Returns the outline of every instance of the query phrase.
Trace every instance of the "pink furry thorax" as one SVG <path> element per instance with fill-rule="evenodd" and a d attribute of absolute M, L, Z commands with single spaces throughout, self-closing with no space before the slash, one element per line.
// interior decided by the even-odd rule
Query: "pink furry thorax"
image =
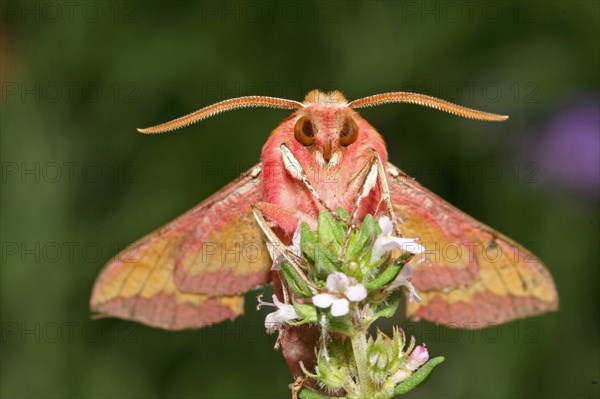
<path fill-rule="evenodd" d="M 263 165 L 263 201 L 302 212 L 315 221 L 322 207 L 314 201 L 310 193 L 300 180 L 295 179 L 285 168 L 280 147 L 283 143 L 288 147 L 300 163 L 309 181 L 331 210 L 341 206 L 350 213 L 354 205 L 362 177 L 357 177 L 360 171 L 367 166 L 374 150 L 385 165 L 387 161 L 387 153 L 384 141 L 376 130 L 353 110 L 347 107 L 347 102 L 339 92 L 327 93 L 312 91 L 307 96 L 304 102 L 305 106 L 283 121 L 271 134 L 263 148 L 261 157 Z M 314 144 L 306 148 L 294 138 L 294 125 L 301 116 L 309 116 L 317 129 Z M 358 126 L 359 131 L 357 141 L 346 147 L 339 144 L 339 125 L 347 116 L 351 116 Z M 375 189 L 365 199 L 358 213 L 359 220 L 369 213 L 374 213 L 379 201 L 379 190 Z M 326 140 L 330 140 L 334 157 L 329 164 L 322 162 L 322 148 Z"/>

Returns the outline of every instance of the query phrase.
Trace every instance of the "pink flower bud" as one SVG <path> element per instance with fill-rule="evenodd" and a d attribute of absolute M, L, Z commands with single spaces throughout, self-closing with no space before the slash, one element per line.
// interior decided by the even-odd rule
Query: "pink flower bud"
<path fill-rule="evenodd" d="M 408 369 L 412 371 L 416 370 L 418 368 L 428 361 L 429 355 L 425 344 L 416 347 L 412 352 L 407 360 L 405 364 Z"/>

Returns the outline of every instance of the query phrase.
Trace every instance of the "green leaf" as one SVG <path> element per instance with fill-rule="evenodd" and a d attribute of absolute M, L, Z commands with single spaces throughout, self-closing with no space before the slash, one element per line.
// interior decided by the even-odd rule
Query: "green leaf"
<path fill-rule="evenodd" d="M 413 374 L 407 379 L 395 387 L 393 391 L 395 395 L 401 395 L 406 393 L 410 391 L 418 386 L 423 383 L 433 370 L 437 366 L 445 360 L 441 355 L 440 357 L 436 357 L 430 360 L 422 366 Z"/>
<path fill-rule="evenodd" d="M 323 276 L 328 275 L 338 270 L 337 263 L 338 263 L 337 256 L 330 251 L 329 247 L 319 242 L 315 246 L 315 267 L 318 275 Z"/>
<path fill-rule="evenodd" d="M 332 242 L 336 242 L 339 244 L 343 243 L 344 238 L 344 234 L 343 223 L 336 223 L 332 216 L 329 212 L 324 211 L 319 214 L 318 221 L 317 240 L 324 244 L 328 244 Z"/>
<path fill-rule="evenodd" d="M 328 396 L 310 388 L 306 387 L 302 387 L 299 392 L 298 394 L 298 398 L 301 399 L 342 399 L 345 397 L 339 398 L 341 397 L 334 397 Z M 293 389 L 294 385 L 295 384 L 289 384 L 289 389 Z"/>
<path fill-rule="evenodd" d="M 396 264 L 392 264 L 389 266 L 373 280 L 365 284 L 365 288 L 370 292 L 377 290 L 390 283 L 397 277 L 403 267 L 397 264 Z"/>
<path fill-rule="evenodd" d="M 301 238 L 301 249 L 304 254 L 311 260 L 315 260 L 315 249 L 316 235 L 311 231 L 309 225 L 305 222 L 301 222 L 301 232 L 300 230 Z"/>
<path fill-rule="evenodd" d="M 346 259 L 353 259 L 359 256 L 359 254 L 371 249 L 369 244 L 369 248 L 365 248 L 372 240 L 376 233 L 374 221 L 373 217 L 371 215 L 367 215 L 358 231 L 351 235 L 348 246 L 346 254 Z"/>
<path fill-rule="evenodd" d="M 342 207 L 338 207 L 336 210 L 336 212 L 340 218 L 344 220 L 347 224 L 350 220 L 350 216 L 348 212 Z"/>
<path fill-rule="evenodd" d="M 285 279 L 290 288 L 298 295 L 302 297 L 308 297 L 312 296 L 312 294 L 309 287 L 302 277 L 298 275 L 298 272 L 287 262 L 283 262 L 281 265 L 281 269 L 283 273 Z"/>
<path fill-rule="evenodd" d="M 374 270 L 378 269 L 383 265 L 389 262 L 389 260 L 386 256 L 374 262 L 371 262 L 371 258 L 372 248 L 368 245 L 363 252 L 359 256 L 358 260 L 359 266 L 364 276 L 365 275 L 372 275 Z"/>

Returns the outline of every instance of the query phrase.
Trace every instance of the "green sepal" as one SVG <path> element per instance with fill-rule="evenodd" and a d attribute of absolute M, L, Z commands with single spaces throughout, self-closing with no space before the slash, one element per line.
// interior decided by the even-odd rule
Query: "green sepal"
<path fill-rule="evenodd" d="M 327 317 L 327 332 L 334 332 L 343 334 L 347 336 L 351 336 L 353 329 L 353 324 L 348 317 L 344 316 L 336 317 L 330 314 L 329 310 L 325 310 Z"/>
<path fill-rule="evenodd" d="M 364 284 L 366 289 L 370 292 L 376 291 L 391 282 L 397 277 L 403 267 L 395 263 L 390 265 L 381 273 L 373 280 Z"/>
<path fill-rule="evenodd" d="M 298 398 L 301 399 L 343 399 L 343 396 L 342 398 L 338 397 L 334 397 L 325 395 L 311 388 L 307 387 L 303 387 L 299 390 L 298 394 Z M 288 387 L 293 390 L 294 386 L 294 384 L 289 384 Z"/>
<path fill-rule="evenodd" d="M 408 260 L 415 255 L 414 254 L 410 252 L 405 252 L 398 256 L 395 262 L 401 265 L 405 264 L 407 260 Z"/>
<path fill-rule="evenodd" d="M 414 373 L 404 381 L 395 387 L 393 391 L 394 395 L 401 395 L 406 393 L 417 387 L 422 383 L 423 383 L 433 370 L 437 366 L 445 360 L 445 358 L 441 356 L 434 358 L 430 360 L 422 366 Z"/>
<path fill-rule="evenodd" d="M 286 281 L 289 286 L 298 296 L 303 297 L 308 297 L 312 296 L 310 289 L 306 282 L 299 276 L 297 271 L 287 262 L 282 262 L 281 267 L 284 277 Z"/>
<path fill-rule="evenodd" d="M 323 347 L 320 348 L 318 353 L 316 370 L 318 370 L 318 375 L 315 379 L 329 389 L 336 390 L 344 387 L 348 379 L 350 372 L 346 359 L 347 357 L 344 348 L 344 342 L 337 338 L 327 345 L 327 348 Z"/>
<path fill-rule="evenodd" d="M 301 304 L 293 300 L 293 305 L 296 312 L 302 319 L 301 321 L 297 322 L 288 322 L 288 324 L 295 326 L 310 323 L 317 323 L 317 310 L 313 305 L 309 304 Z"/>

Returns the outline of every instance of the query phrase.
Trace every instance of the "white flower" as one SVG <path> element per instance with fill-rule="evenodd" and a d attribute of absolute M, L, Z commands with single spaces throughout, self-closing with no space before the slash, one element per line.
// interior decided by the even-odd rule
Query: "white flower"
<path fill-rule="evenodd" d="M 288 246 L 288 247 L 293 253 L 299 257 L 303 256 L 302 255 L 301 244 L 301 233 L 300 224 L 299 222 L 297 228 L 295 231 L 292 241 L 292 245 Z M 282 253 L 278 252 L 276 254 L 276 249 L 268 245 L 267 247 L 272 258 L 273 262 L 271 270 L 281 270 L 280 264 L 286 261 L 286 257 Z"/>
<path fill-rule="evenodd" d="M 301 318 L 297 313 L 293 305 L 283 303 L 279 301 L 276 295 L 272 295 L 273 303 L 262 301 L 262 294 L 257 297 L 258 302 L 257 309 L 260 309 L 261 306 L 272 306 L 277 308 L 277 310 L 268 314 L 265 319 L 265 328 L 268 333 L 274 333 L 280 325 L 285 323 L 290 320 L 299 319 Z"/>
<path fill-rule="evenodd" d="M 411 302 L 415 301 L 419 303 L 422 301 L 417 291 L 411 282 L 411 277 L 413 273 L 413 268 L 407 264 L 406 264 L 393 282 L 389 285 L 388 290 L 392 290 L 401 286 L 406 287 L 409 291 L 409 301 Z"/>
<path fill-rule="evenodd" d="M 377 236 L 372 251 L 371 262 L 381 259 L 386 253 L 393 249 L 397 249 L 415 254 L 421 253 L 425 251 L 424 247 L 416 242 L 419 238 L 402 238 L 393 236 L 393 225 L 391 220 L 386 216 L 382 216 L 379 220 L 379 225 L 381 229 L 381 234 Z"/>
<path fill-rule="evenodd" d="M 334 272 L 328 276 L 326 283 L 327 288 L 329 292 L 316 295 L 312 298 L 313 304 L 320 308 L 329 308 L 331 305 L 331 314 L 336 317 L 346 315 L 349 311 L 349 301 L 355 302 L 359 302 L 363 300 L 367 297 L 367 291 L 363 284 L 359 284 L 353 279 L 348 278 L 344 273 L 338 272 Z"/>

